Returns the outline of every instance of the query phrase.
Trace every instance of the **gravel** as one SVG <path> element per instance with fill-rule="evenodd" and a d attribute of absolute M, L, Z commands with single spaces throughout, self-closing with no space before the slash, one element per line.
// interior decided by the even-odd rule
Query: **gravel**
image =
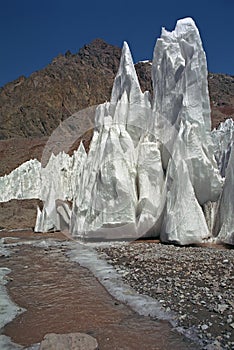
<path fill-rule="evenodd" d="M 102 247 L 97 248 L 99 253 L 104 254 L 108 262 L 113 265 L 124 281 L 139 293 L 148 295 L 158 300 L 167 313 L 171 311 L 176 315 L 177 328 L 186 331 L 193 330 L 202 343 L 204 349 L 210 350 L 219 349 L 234 349 L 234 275 L 233 271 L 234 253 L 232 249 L 213 247 L 182 247 L 145 242 L 125 245 Z"/>

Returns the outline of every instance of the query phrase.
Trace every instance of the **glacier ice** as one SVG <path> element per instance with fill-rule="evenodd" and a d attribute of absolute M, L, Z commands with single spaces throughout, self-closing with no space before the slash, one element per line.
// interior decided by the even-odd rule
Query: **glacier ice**
<path fill-rule="evenodd" d="M 230 118 L 225 120 L 225 122 L 220 123 L 219 127 L 218 128 L 213 130 L 212 133 L 212 137 L 214 141 L 215 149 L 215 157 L 217 161 L 220 172 L 222 176 L 225 176 L 225 173 L 229 159 L 230 154 L 234 139 L 234 121 Z"/>
<path fill-rule="evenodd" d="M 52 153 L 46 166 L 41 168 L 41 185 L 40 198 L 44 204 L 42 211 L 38 208 L 35 228 L 35 232 L 46 232 L 53 229 L 56 230 L 67 230 L 69 229 L 71 213 L 71 206 L 70 202 L 75 198 L 75 194 L 78 190 L 82 168 L 87 156 L 83 143 L 81 142 L 77 151 L 74 151 L 72 157 L 62 151 L 56 156 Z"/>
<path fill-rule="evenodd" d="M 41 163 L 37 159 L 33 159 L 26 162 L 22 164 L 8 175 L 0 177 L 0 202 L 6 202 L 12 199 L 31 199 L 40 197 L 41 179 L 40 173 L 41 167 Z"/>
<path fill-rule="evenodd" d="M 223 243 L 234 245 L 234 214 L 233 216 L 234 210 L 234 173 L 234 147 L 231 148 L 231 153 L 229 158 L 223 190 L 218 204 L 217 213 L 215 220 L 214 229 L 214 235 L 217 236 L 218 241 L 225 242 Z M 233 142 L 232 145 L 233 146 Z"/>
<path fill-rule="evenodd" d="M 118 72 L 114 82 L 110 103 L 105 103 L 97 108 L 95 119 L 95 130 L 83 175 L 81 190 L 75 201 L 72 212 L 71 228 L 71 232 L 74 236 L 81 235 L 88 237 L 108 239 L 114 238 L 136 238 L 137 236 L 135 212 L 137 203 L 136 174 L 136 157 L 137 153 L 135 149 L 141 137 L 142 131 L 142 126 L 145 116 L 145 110 L 150 109 L 150 105 L 149 101 L 141 91 L 128 45 L 124 42 L 123 51 Z M 130 121 L 135 117 L 135 125 Z"/>
<path fill-rule="evenodd" d="M 210 235 L 201 206 L 199 204 L 193 185 L 192 185 L 190 172 L 186 160 L 186 155 L 187 149 L 183 148 L 183 141 L 182 137 L 184 128 L 182 121 L 179 133 L 175 142 L 174 149 L 172 156 L 168 163 L 166 184 L 167 182 L 167 193 L 165 213 L 160 237 L 162 241 L 175 243 L 185 245 L 195 243 L 201 243 L 203 239 L 207 239 Z"/>
<path fill-rule="evenodd" d="M 202 45 L 199 33 L 194 21 L 190 18 L 178 20 L 175 30 L 170 33 L 163 28 L 161 38 L 157 40 L 155 48 L 152 69 L 152 76 L 154 91 L 153 112 L 155 120 L 155 131 L 162 143 L 162 161 L 165 169 L 173 152 L 174 144 L 182 122 L 186 126 L 181 147 L 186 148 L 186 161 L 190 171 L 191 180 L 199 203 L 203 204 L 209 200 L 213 201 L 217 200 L 221 190 L 222 183 L 214 157 L 214 148 L 210 132 L 211 127 L 209 95 L 208 90 L 206 57 Z"/>
<path fill-rule="evenodd" d="M 166 195 L 165 189 L 166 191 L 165 177 L 162 166 L 160 147 L 160 142 L 150 142 L 148 136 L 145 136 L 139 146 L 138 153 L 137 175 L 138 189 L 138 201 L 136 214 L 137 220 L 137 231 L 139 236 L 143 237 L 144 235 L 156 237 L 160 235 L 160 231 L 162 222 Z"/>
<path fill-rule="evenodd" d="M 231 209 L 233 204 L 231 198 L 232 188 L 234 185 L 233 178 L 230 174 L 230 168 L 232 165 L 232 161 L 229 162 L 231 152 L 233 147 L 234 137 L 234 123 L 232 119 L 226 119 L 225 122 L 220 123 L 219 128 L 212 130 L 212 137 L 214 142 L 215 148 L 215 156 L 221 176 L 225 177 L 225 184 L 222 191 L 222 194 L 217 202 L 207 202 L 204 206 L 204 211 L 208 226 L 211 232 L 216 236 L 217 236 L 222 225 L 223 221 L 222 216 L 225 215 L 225 222 L 230 221 L 228 226 L 223 226 L 218 239 L 221 242 L 233 244 L 232 231 L 231 229 L 232 215 Z M 227 167 L 229 163 L 229 173 L 228 178 L 226 175 Z M 227 195 L 227 188 L 229 188 L 230 193 L 231 194 Z M 226 207 L 227 212 L 224 215 L 224 207 Z"/>
<path fill-rule="evenodd" d="M 234 158 L 232 149 L 234 123 L 230 120 L 220 125 L 218 129 L 211 132 L 210 105 L 207 80 L 207 68 L 206 59 L 198 29 L 190 17 L 178 21 L 174 31 L 170 32 L 163 28 L 162 33 L 155 46 L 152 65 L 153 96 L 141 90 L 128 44 L 124 41 L 119 68 L 114 82 L 110 101 L 96 107 L 94 131 L 88 155 L 82 143 L 72 156 L 64 152 L 51 155 L 46 164 L 33 160 L 22 165 L 10 174 L 0 179 L 0 202 L 15 198 L 40 198 L 44 204 L 42 209 L 38 208 L 35 231 L 42 232 L 53 230 L 68 230 L 74 237 L 108 239 L 135 239 L 139 237 L 159 237 L 161 241 L 182 244 L 200 243 L 214 234 L 221 241 L 233 244 L 233 231 L 234 223 L 232 219 L 233 205 L 232 201 L 234 184 L 233 171 Z M 72 118 L 68 124 L 70 130 L 74 121 Z"/>

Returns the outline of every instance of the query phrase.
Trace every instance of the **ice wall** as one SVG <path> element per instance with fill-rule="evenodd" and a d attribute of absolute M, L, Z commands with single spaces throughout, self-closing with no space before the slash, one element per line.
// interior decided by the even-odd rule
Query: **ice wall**
<path fill-rule="evenodd" d="M 219 127 L 218 128 L 213 130 L 212 133 L 212 137 L 214 142 L 215 148 L 215 155 L 221 175 L 224 177 L 229 159 L 234 139 L 234 121 L 230 118 L 225 120 L 225 122 L 220 123 Z"/>
<path fill-rule="evenodd" d="M 167 185 L 167 194 L 164 218 L 160 236 L 161 240 L 165 242 L 171 242 L 184 245 L 194 243 L 200 243 L 204 239 L 208 238 L 210 235 L 202 209 L 196 196 L 194 187 L 191 180 L 190 170 L 187 164 L 186 151 L 188 151 L 184 148 L 183 137 L 183 133 L 187 126 L 181 122 L 180 130 L 176 139 L 172 156 L 169 161 L 167 171 L 167 177 L 166 181 Z"/>
<path fill-rule="evenodd" d="M 218 241 L 228 244 L 234 245 L 234 214 L 233 216 L 234 210 L 234 148 L 232 143 L 230 147 L 231 151 L 226 172 L 226 174 L 223 191 L 219 201 L 218 206 L 214 227 L 214 235 L 217 236 Z"/>
<path fill-rule="evenodd" d="M 71 208 L 71 202 L 75 196 L 75 194 L 78 190 L 83 164 L 88 156 L 81 141 L 78 150 L 74 152 L 72 156 L 62 152 L 57 155 L 52 154 L 46 166 L 42 167 L 40 162 L 36 159 L 28 161 L 24 163 L 7 175 L 0 177 L 0 202 L 6 202 L 12 199 L 39 199 L 43 201 L 44 205 L 43 209 L 37 208 L 37 219 L 35 225 L 35 232 L 46 232 L 50 230 L 61 230 L 68 229 L 70 224 Z"/>
<path fill-rule="evenodd" d="M 81 174 L 83 170 L 83 165 L 86 160 L 87 155 L 82 142 L 81 142 L 77 151 L 74 152 L 72 156 L 62 152 L 56 156 L 52 154 L 46 166 L 41 168 L 41 177 L 42 181 L 40 197 L 44 203 L 42 211 L 38 208 L 37 217 L 35 228 L 35 232 L 45 232 L 53 229 L 56 230 L 69 230 L 71 213 L 71 202 L 74 200 L 79 189 L 81 178 Z"/>
<path fill-rule="evenodd" d="M 6 202 L 12 199 L 27 199 L 40 198 L 41 178 L 41 164 L 38 160 L 34 159 L 22 164 L 8 175 L 0 177 L 0 202 Z"/>

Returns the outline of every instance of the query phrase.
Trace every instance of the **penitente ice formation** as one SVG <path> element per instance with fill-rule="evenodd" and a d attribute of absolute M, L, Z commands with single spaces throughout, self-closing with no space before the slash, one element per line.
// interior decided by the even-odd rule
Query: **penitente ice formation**
<path fill-rule="evenodd" d="M 88 154 L 81 141 L 78 149 L 71 156 L 64 151 L 50 156 L 44 164 L 36 160 L 31 160 L 23 164 L 8 175 L 0 178 L 0 201 L 4 202 L 14 198 L 19 199 L 39 198 L 43 201 L 43 209 L 38 208 L 35 232 L 46 232 L 50 230 L 65 230 L 75 237 L 90 239 L 135 239 L 141 237 L 158 237 L 161 241 L 185 245 L 211 240 L 234 245 L 234 149 L 233 145 L 234 125 L 232 119 L 227 121 L 211 132 L 210 104 L 208 91 L 206 59 L 198 29 L 191 17 L 177 21 L 175 30 L 171 32 L 162 29 L 162 33 L 155 46 L 152 65 L 153 97 L 147 92 L 142 93 L 128 45 L 124 42 L 119 69 L 114 82 L 110 101 L 95 107 L 95 121 L 94 132 Z M 51 138 L 64 132 L 67 141 L 71 130 L 73 142 L 78 135 L 79 118 L 75 114 L 60 126 L 60 133 L 55 131 Z"/>

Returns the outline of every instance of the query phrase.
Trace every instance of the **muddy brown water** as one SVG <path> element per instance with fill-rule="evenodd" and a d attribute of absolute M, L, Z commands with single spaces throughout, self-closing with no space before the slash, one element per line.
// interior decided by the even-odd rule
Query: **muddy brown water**
<path fill-rule="evenodd" d="M 140 316 L 125 305 L 114 299 L 95 278 L 90 271 L 69 260 L 65 255 L 67 247 L 63 246 L 61 241 L 61 245 L 57 247 L 42 248 L 36 247 L 31 244 L 25 244 L 11 248 L 13 254 L 8 258 L 0 257 L 0 267 L 8 267 L 13 271 L 8 276 L 10 281 L 7 285 L 8 293 L 14 302 L 27 310 L 5 326 L 3 333 L 11 338 L 16 343 L 26 346 L 40 342 L 47 333 L 58 333 L 85 332 L 97 338 L 100 350 L 112 350 L 117 349 L 132 350 L 170 350 L 199 349 L 198 345 L 194 345 L 187 339 L 172 329 L 169 323 L 165 321 L 156 321 L 147 317 Z M 23 242 L 32 237 L 32 233 L 9 233 L 5 235 L 15 237 L 22 236 L 19 240 Z M 34 236 L 35 241 L 42 236 Z M 7 243 L 12 243 L 10 238 Z"/>

